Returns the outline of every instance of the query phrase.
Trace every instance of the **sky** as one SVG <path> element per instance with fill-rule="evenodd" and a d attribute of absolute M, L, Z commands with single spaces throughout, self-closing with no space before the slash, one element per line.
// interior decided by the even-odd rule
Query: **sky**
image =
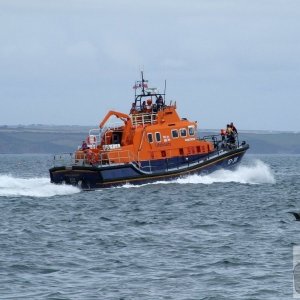
<path fill-rule="evenodd" d="M 162 93 L 165 79 L 167 82 L 167 101 L 176 101 L 179 115 L 198 122 L 199 128 L 222 128 L 231 121 L 241 130 L 269 130 L 300 131 L 300 0 L 153 0 L 149 1 L 115 0 L 0 0 L 0 125 L 36 124 L 71 125 L 88 125 L 96 128 L 109 109 L 128 113 L 134 97 L 133 83 L 139 79 L 141 70 L 151 86 L 157 87 Z"/>

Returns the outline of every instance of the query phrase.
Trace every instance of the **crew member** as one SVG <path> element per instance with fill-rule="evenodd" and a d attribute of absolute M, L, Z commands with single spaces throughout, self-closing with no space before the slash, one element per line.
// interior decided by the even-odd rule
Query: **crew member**
<path fill-rule="evenodd" d="M 233 131 L 231 127 L 231 125 L 227 124 L 226 135 L 227 135 L 227 139 L 228 143 L 235 143 L 235 140 Z"/>
<path fill-rule="evenodd" d="M 135 101 L 134 103 L 133 101 L 132 106 L 130 112 L 130 114 L 136 114 L 137 113 Z"/>
<path fill-rule="evenodd" d="M 156 102 L 157 108 L 157 110 L 161 110 L 161 109 L 163 106 L 163 98 L 161 95 L 157 98 Z"/>
<path fill-rule="evenodd" d="M 221 129 L 221 131 L 220 132 L 222 141 L 224 141 L 226 136 L 226 130 L 225 129 Z"/>
<path fill-rule="evenodd" d="M 234 134 L 238 134 L 236 127 L 234 125 L 232 121 L 230 124 L 230 126 Z"/>
<path fill-rule="evenodd" d="M 145 112 L 147 108 L 146 105 L 146 101 L 143 101 L 142 104 L 142 112 Z"/>
<path fill-rule="evenodd" d="M 148 99 L 146 103 L 147 103 L 146 108 L 149 113 L 152 109 L 152 100 L 150 99 Z"/>
<path fill-rule="evenodd" d="M 81 150 L 85 150 L 89 149 L 88 145 L 87 145 L 86 141 L 83 141 L 82 143 Z"/>

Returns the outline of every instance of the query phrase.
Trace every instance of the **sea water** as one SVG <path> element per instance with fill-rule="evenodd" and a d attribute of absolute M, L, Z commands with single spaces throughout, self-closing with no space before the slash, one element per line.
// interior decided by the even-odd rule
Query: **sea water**
<path fill-rule="evenodd" d="M 235 171 L 221 170 L 206 176 L 189 176 L 169 182 L 162 181 L 139 186 L 125 185 L 121 187 L 84 192 L 73 186 L 55 185 L 49 182 L 48 170 L 52 162 L 52 155 L 0 155 L 0 299 L 188 299 L 293 299 L 293 245 L 300 245 L 300 222 L 296 222 L 289 211 L 300 211 L 300 156 L 282 155 L 263 156 L 246 154 L 242 163 Z"/>

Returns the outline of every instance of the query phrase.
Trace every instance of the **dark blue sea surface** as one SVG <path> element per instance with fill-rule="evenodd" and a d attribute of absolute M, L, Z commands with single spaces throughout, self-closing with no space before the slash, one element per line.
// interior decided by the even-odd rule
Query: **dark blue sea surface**
<path fill-rule="evenodd" d="M 48 170 L 52 162 L 52 155 L 0 155 L 0 299 L 112 299 L 116 300 L 147 299 L 293 299 L 293 245 L 300 245 L 300 222 L 295 222 L 289 211 L 300 211 L 300 156 L 283 155 L 261 156 L 247 155 L 236 171 L 221 171 L 205 176 L 192 176 L 169 182 L 161 182 L 139 186 L 126 185 L 122 187 L 85 192 L 71 186 L 59 186 L 50 184 Z"/>

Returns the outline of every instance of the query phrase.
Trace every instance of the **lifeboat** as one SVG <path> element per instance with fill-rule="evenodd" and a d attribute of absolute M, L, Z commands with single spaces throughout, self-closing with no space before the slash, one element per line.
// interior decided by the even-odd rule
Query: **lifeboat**
<path fill-rule="evenodd" d="M 148 81 L 144 79 L 142 71 L 140 80 L 134 84 L 135 94 L 134 101 L 128 114 L 116 111 L 109 111 L 96 129 L 91 129 L 81 147 L 71 154 L 59 154 L 54 156 L 53 167 L 49 170 L 52 183 L 77 185 L 85 190 L 103 188 L 128 184 L 139 184 L 161 180 L 171 180 L 176 178 L 193 174 L 207 174 L 221 168 L 227 169 L 236 167 L 249 147 L 245 141 L 240 142 L 237 133 L 233 133 L 228 136 L 224 134 L 199 137 L 198 132 L 197 122 L 178 116 L 176 103 L 166 103 L 166 93 L 161 93 L 155 88 L 148 88 Z"/>

